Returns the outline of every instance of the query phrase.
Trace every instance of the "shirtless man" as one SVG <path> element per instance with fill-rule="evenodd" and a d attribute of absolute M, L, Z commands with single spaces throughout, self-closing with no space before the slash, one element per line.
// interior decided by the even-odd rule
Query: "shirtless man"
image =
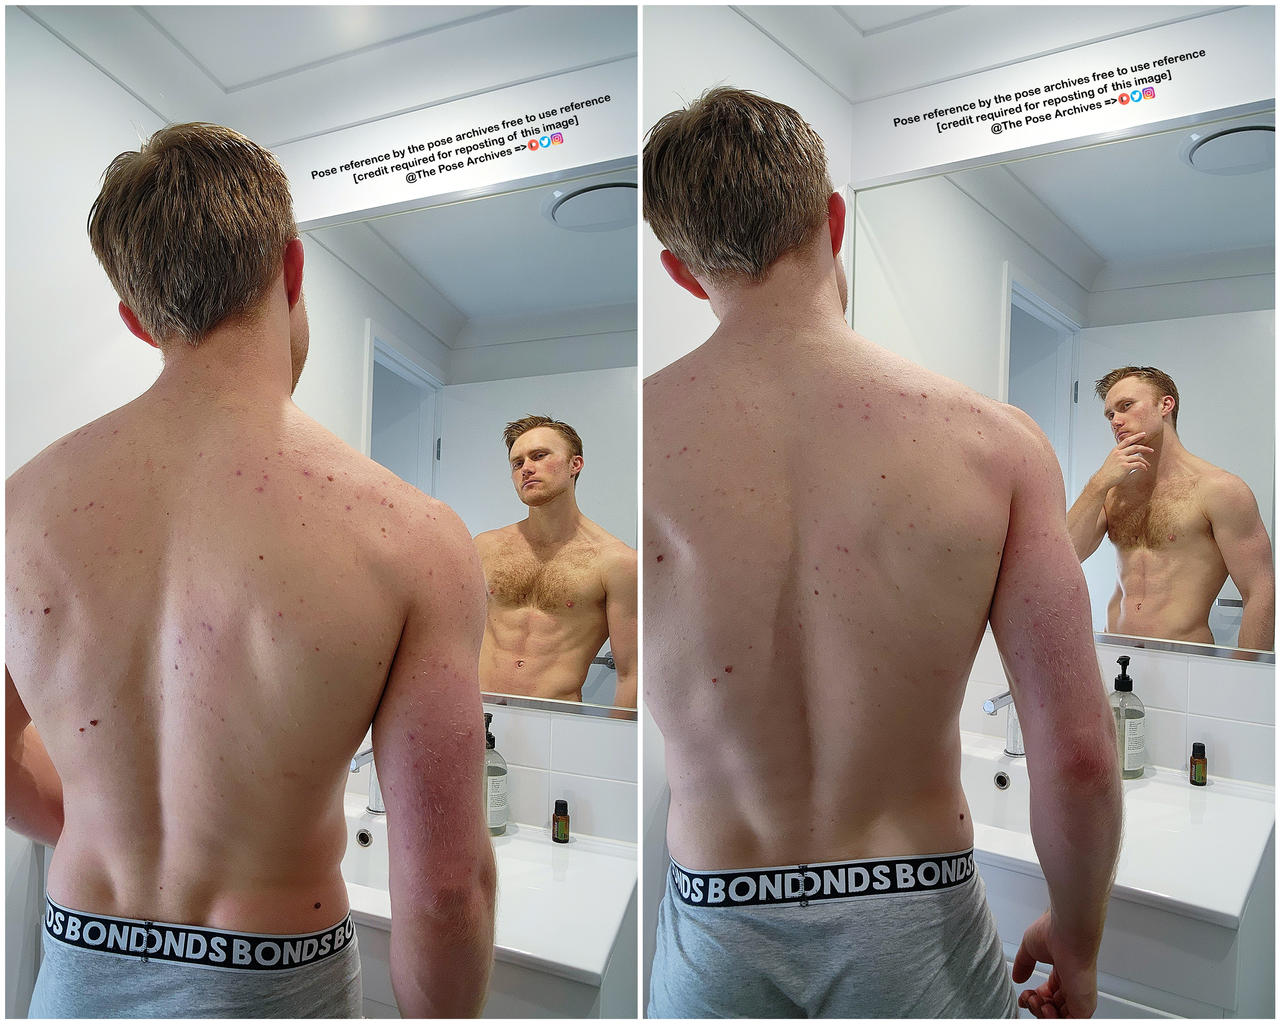
<path fill-rule="evenodd" d="M 1237 647 L 1260 650 L 1274 650 L 1274 570 L 1271 545 L 1251 490 L 1240 478 L 1189 453 L 1180 441 L 1176 426 L 1181 400 L 1170 376 L 1154 367 L 1123 366 L 1107 373 L 1095 386 L 1117 444 L 1067 513 L 1073 545 L 1082 563 L 1096 550 L 1105 534 L 1116 547 L 1118 582 L 1108 606 L 1107 631 L 1120 634 L 1214 644 L 1208 619 L 1213 604 L 1229 574 L 1241 593 L 1244 605 Z"/>
<path fill-rule="evenodd" d="M 958 710 L 988 620 L 1003 656 L 1026 740 L 1035 840 L 1052 908 L 1028 928 L 1014 965 L 1013 979 L 1025 982 L 1037 961 L 1055 965 L 1048 983 L 1020 997 L 1036 1013 L 1089 1015 L 1096 1004 L 1096 958 L 1119 840 L 1120 798 L 1113 728 L 1094 653 L 1085 584 L 1066 531 L 1062 482 L 1052 450 L 1028 417 L 884 350 L 852 332 L 842 316 L 848 288 L 839 258 L 846 207 L 829 182 L 821 140 L 794 110 L 750 93 L 718 88 L 653 127 L 644 150 L 644 215 L 665 247 L 661 263 L 677 284 L 710 303 L 721 325 L 701 347 L 646 380 L 644 420 L 645 700 L 664 735 L 671 802 L 666 834 L 673 862 L 659 917 L 651 1016 L 1009 1016 L 1017 1010 L 999 939 L 972 861 L 973 826 L 960 781 Z"/>
<path fill-rule="evenodd" d="M 49 870 L 43 960 L 31 1007 L 32 1016 L 361 1016 L 359 964 L 340 864 L 346 844 L 343 797 L 349 762 L 370 724 L 388 817 L 392 909 L 391 972 L 404 1016 L 478 1014 L 492 960 L 495 867 L 482 806 L 483 725 L 476 670 L 483 611 L 480 568 L 465 528 L 451 510 L 398 480 L 300 412 L 290 399 L 309 346 L 301 289 L 303 260 L 285 175 L 270 154 L 227 128 L 173 125 L 112 163 L 90 217 L 91 243 L 119 295 L 124 324 L 164 356 L 160 377 L 141 397 L 55 443 L 12 476 L 7 485 L 6 824 L 55 848 Z"/>
<path fill-rule="evenodd" d="M 637 598 L 637 553 L 582 514 L 576 502 L 576 483 L 584 464 L 581 438 L 570 425 L 547 417 L 531 415 L 508 424 L 504 432 L 515 493 L 530 510 L 526 520 L 475 536 L 488 587 L 488 611 L 480 661 L 480 680 L 483 691 L 578 701 L 592 660 L 608 638 L 616 666 L 615 707 L 636 708 Z"/>

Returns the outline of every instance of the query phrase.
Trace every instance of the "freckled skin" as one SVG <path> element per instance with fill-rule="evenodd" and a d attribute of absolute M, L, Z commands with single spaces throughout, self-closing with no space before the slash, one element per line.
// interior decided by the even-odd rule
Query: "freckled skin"
<path fill-rule="evenodd" d="M 482 576 L 469 536 L 452 512 L 400 481 L 303 415 L 287 397 L 165 401 L 150 392 L 39 455 L 10 478 L 7 487 L 6 573 L 11 597 L 6 636 L 11 722 L 24 707 L 61 778 L 64 824 L 49 871 L 49 893 L 68 906 L 109 914 L 260 932 L 300 932 L 324 927 L 347 912 L 347 892 L 338 867 L 347 842 L 343 802 L 348 762 L 378 713 L 375 738 L 393 831 L 425 832 L 435 808 L 450 820 L 434 823 L 474 865 L 488 848 L 479 803 L 483 734 L 476 665 L 483 611 Z M 451 853 L 425 853 L 402 838 L 394 872 L 429 860 L 448 875 L 460 869 Z M 414 751 L 395 743 L 400 727 L 431 715 Z M 385 498 L 348 515 L 356 490 Z M 298 492 L 306 507 L 306 530 L 298 528 Z M 266 452 L 271 466 L 246 473 Z M 396 912 L 409 927 L 413 910 Z"/>
<path fill-rule="evenodd" d="M 1000 579 L 1018 469 L 1012 455 L 1030 444 L 1053 456 L 1019 413 L 900 358 L 849 331 L 836 316 L 791 319 L 784 329 L 754 317 L 728 318 L 706 344 L 646 380 L 644 388 L 645 701 L 663 733 L 671 798 L 667 837 L 672 856 L 691 869 L 723 869 L 965 849 L 974 839 L 959 776 L 957 713 Z M 1092 661 L 1086 604 L 1072 629 L 1085 665 Z M 831 414 L 861 389 L 865 399 L 852 416 Z M 1064 525 L 1059 523 L 1057 552 L 1074 572 Z M 1041 600 L 1032 582 L 1022 581 L 1025 595 Z M 686 451 L 695 437 L 704 454 Z"/>

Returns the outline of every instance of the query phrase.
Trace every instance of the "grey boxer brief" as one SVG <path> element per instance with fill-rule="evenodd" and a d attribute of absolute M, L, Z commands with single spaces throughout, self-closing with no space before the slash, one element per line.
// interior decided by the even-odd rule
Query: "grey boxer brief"
<path fill-rule="evenodd" d="M 676 1018 L 737 1017 L 969 1017 L 1017 1017 L 1017 998 L 971 851 L 932 857 L 908 857 L 725 872 L 691 872 L 673 862 L 659 914 L 647 1017 Z"/>
<path fill-rule="evenodd" d="M 258 934 L 134 920 L 70 910 L 47 900 L 42 960 L 28 1017 L 143 1017 L 326 1018 L 362 1016 L 362 993 L 358 947 L 350 915 L 326 930 L 300 935 Z"/>

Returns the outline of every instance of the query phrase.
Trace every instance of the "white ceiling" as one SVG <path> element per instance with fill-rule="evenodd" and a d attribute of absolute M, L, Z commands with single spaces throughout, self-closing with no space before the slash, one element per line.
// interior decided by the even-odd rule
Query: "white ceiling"
<path fill-rule="evenodd" d="M 430 286 L 433 301 L 447 303 L 444 317 L 436 310 L 420 319 L 431 321 L 432 333 L 451 348 L 466 325 L 476 329 L 485 322 L 555 313 L 569 320 L 589 309 L 636 305 L 637 225 L 591 233 L 566 230 L 555 225 L 542 213 L 555 193 L 610 182 L 637 182 L 633 168 L 415 212 L 307 232 L 413 316 L 419 311 L 424 283 Z"/>
<path fill-rule="evenodd" d="M 1041 199 L 1050 210 L 1108 263 L 1152 262 L 1171 254 L 1217 254 L 1274 245 L 1275 201 L 1275 170 L 1233 175 L 1206 174 L 1189 166 L 1179 157 L 1193 131 L 1187 129 L 1018 162 L 1008 167 L 1009 173 Z M 1274 124 L 1274 115 L 1234 119 L 1221 125 Z"/>
<path fill-rule="evenodd" d="M 1154 26 L 1168 24 L 1227 7 L 1106 5 L 1080 6 L 1023 4 L 992 6 L 734 6 L 734 10 L 793 55 L 853 104 Z"/>

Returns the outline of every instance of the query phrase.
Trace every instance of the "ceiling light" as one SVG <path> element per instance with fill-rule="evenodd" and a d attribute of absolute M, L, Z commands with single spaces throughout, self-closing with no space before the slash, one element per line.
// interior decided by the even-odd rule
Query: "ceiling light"
<path fill-rule="evenodd" d="M 543 206 L 543 213 L 552 223 L 567 230 L 582 232 L 600 232 L 634 226 L 637 222 L 637 184 L 624 182 L 610 182 L 591 185 L 573 190 L 554 190 Z"/>
<path fill-rule="evenodd" d="M 1205 173 L 1221 175 L 1238 175 L 1268 170 L 1274 167 L 1274 127 L 1265 125 L 1248 125 L 1211 132 L 1193 132 L 1181 148 L 1181 159 L 1194 169 Z"/>

